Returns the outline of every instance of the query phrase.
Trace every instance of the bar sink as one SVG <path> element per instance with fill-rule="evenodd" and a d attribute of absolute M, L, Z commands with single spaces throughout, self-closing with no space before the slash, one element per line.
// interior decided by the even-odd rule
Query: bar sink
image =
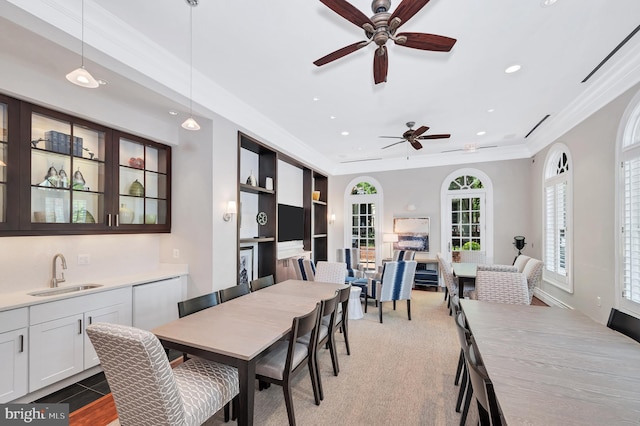
<path fill-rule="evenodd" d="M 28 295 L 39 297 L 53 296 L 56 295 L 71 293 L 102 287 L 102 284 L 86 284 L 80 285 L 66 287 L 54 288 L 28 293 Z"/>

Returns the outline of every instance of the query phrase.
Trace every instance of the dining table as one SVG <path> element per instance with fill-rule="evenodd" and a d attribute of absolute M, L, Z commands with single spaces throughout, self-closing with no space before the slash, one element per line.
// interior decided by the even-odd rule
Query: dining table
<path fill-rule="evenodd" d="M 481 358 L 493 386 L 503 416 L 508 425 L 603 425 L 640 424 L 640 343 L 597 322 L 576 310 L 557 307 L 503 304 L 461 299 L 460 303 Z"/>
<path fill-rule="evenodd" d="M 458 277 L 458 289 L 459 293 L 458 295 L 459 299 L 463 299 L 464 284 L 472 285 L 475 289 L 475 281 L 477 273 L 477 263 L 453 262 L 452 267 L 454 276 Z"/>
<path fill-rule="evenodd" d="M 152 330 L 164 347 L 237 367 L 239 377 L 239 392 L 237 412 L 239 425 L 253 425 L 254 415 L 255 370 L 257 360 L 274 344 L 289 334 L 294 317 L 307 314 L 322 300 L 333 297 L 337 291 L 347 287 L 342 284 L 317 283 L 298 280 L 287 280 L 170 322 L 160 326 Z"/>

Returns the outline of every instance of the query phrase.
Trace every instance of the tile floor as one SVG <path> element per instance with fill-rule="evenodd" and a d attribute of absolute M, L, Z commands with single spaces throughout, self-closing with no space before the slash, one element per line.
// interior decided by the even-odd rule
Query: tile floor
<path fill-rule="evenodd" d="M 58 391 L 32 402 L 39 403 L 69 403 L 69 413 L 70 413 L 110 393 L 109 386 L 103 373 L 101 372 Z M 183 355 L 177 351 L 170 350 L 169 359 L 173 360 Z"/>

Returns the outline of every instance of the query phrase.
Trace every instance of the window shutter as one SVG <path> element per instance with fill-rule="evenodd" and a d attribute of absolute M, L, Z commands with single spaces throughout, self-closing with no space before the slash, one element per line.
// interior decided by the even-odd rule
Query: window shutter
<path fill-rule="evenodd" d="M 553 185 L 545 186 L 545 213 L 546 211 L 545 220 L 545 257 L 544 261 L 546 269 L 551 272 L 555 272 L 556 269 L 555 242 L 555 208 L 554 190 Z"/>
<path fill-rule="evenodd" d="M 624 162 L 624 175 L 625 179 L 624 196 L 624 243 L 623 247 L 624 269 L 624 281 L 623 285 L 624 293 L 623 297 L 635 302 L 640 302 L 640 158 L 635 158 Z"/>

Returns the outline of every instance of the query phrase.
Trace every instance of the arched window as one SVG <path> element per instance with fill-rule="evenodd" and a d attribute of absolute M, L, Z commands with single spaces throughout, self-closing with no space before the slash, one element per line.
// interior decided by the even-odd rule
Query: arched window
<path fill-rule="evenodd" d="M 559 142 L 549 150 L 545 162 L 543 199 L 542 204 L 544 209 L 543 240 L 543 254 L 545 267 L 544 274 L 545 281 L 549 282 L 568 292 L 573 294 L 573 285 L 571 269 L 572 265 L 572 168 L 570 154 L 567 146 Z"/>
<path fill-rule="evenodd" d="M 618 272 L 617 285 L 618 303 L 619 307 L 640 314 L 640 91 L 630 103 L 622 118 L 619 128 L 618 135 L 617 153 L 619 167 L 616 167 L 618 184 L 616 193 L 617 199 L 618 227 L 622 231 L 616 234 L 618 250 L 616 261 Z"/>
<path fill-rule="evenodd" d="M 379 225 L 382 217 L 382 196 L 380 184 L 375 179 L 368 177 L 360 177 L 351 181 L 345 192 L 345 218 L 349 218 L 345 222 L 345 247 L 360 248 L 360 264 L 367 269 L 374 269 L 381 258 L 378 248 L 381 243 L 379 238 L 380 232 Z"/>
<path fill-rule="evenodd" d="M 464 260 L 473 261 L 479 263 L 491 262 L 493 258 L 493 196 L 491 179 L 483 172 L 475 169 L 462 169 L 454 172 L 444 179 L 441 191 L 442 221 L 442 253 L 452 253 L 465 252 Z"/>

